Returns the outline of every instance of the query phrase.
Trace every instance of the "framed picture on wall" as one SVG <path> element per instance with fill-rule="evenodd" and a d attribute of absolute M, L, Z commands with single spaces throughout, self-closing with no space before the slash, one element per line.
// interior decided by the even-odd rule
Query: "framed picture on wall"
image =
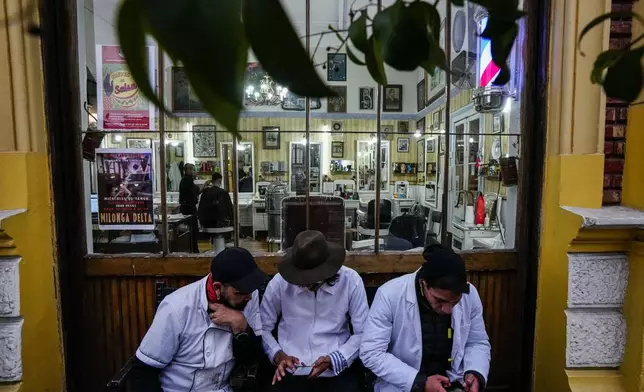
<path fill-rule="evenodd" d="M 405 137 L 401 137 L 397 139 L 397 152 L 402 153 L 409 153 L 409 138 Z"/>
<path fill-rule="evenodd" d="M 430 138 L 432 139 L 428 139 L 426 143 L 426 152 L 429 153 L 435 153 L 435 149 L 436 139 L 434 138 Z"/>
<path fill-rule="evenodd" d="M 195 125 L 192 127 L 193 149 L 194 157 L 200 158 L 205 157 L 217 157 L 216 129 L 216 125 Z"/>
<path fill-rule="evenodd" d="M 327 113 L 347 113 L 347 86 L 328 86 L 332 91 L 336 92 L 337 96 L 329 97 L 327 99 Z"/>
<path fill-rule="evenodd" d="M 359 87 L 359 110 L 374 110 L 374 93 L 375 89 L 372 87 Z"/>
<path fill-rule="evenodd" d="M 151 148 L 151 139 L 141 138 L 127 138 L 126 141 L 128 150 L 129 149 L 142 149 Z"/>
<path fill-rule="evenodd" d="M 394 132 L 394 126 L 392 125 L 382 125 L 381 128 L 381 137 L 384 139 L 391 140 Z"/>
<path fill-rule="evenodd" d="M 447 136 L 443 135 L 442 135 L 440 136 L 439 137 L 439 155 L 445 155 L 446 145 Z"/>
<path fill-rule="evenodd" d="M 432 130 L 436 131 L 440 129 L 441 115 L 441 111 L 437 111 L 433 113 L 432 120 Z"/>
<path fill-rule="evenodd" d="M 331 150 L 331 157 L 334 158 L 344 158 L 344 142 L 342 141 L 332 141 Z"/>
<path fill-rule="evenodd" d="M 383 112 L 402 112 L 403 108 L 403 85 L 388 85 L 384 88 L 383 101 Z"/>
<path fill-rule="evenodd" d="M 263 149 L 268 150 L 279 150 L 281 146 L 280 141 L 280 127 L 270 126 L 265 126 L 262 128 L 263 132 Z"/>
<path fill-rule="evenodd" d="M 425 117 L 422 118 L 416 122 L 416 130 L 422 133 L 424 133 L 426 129 L 425 124 Z"/>
<path fill-rule="evenodd" d="M 426 140 L 422 139 L 417 142 L 417 171 L 420 172 L 425 172 L 425 141 Z"/>
<path fill-rule="evenodd" d="M 424 79 L 417 84 L 417 111 L 420 111 L 419 112 L 425 108 L 426 98 L 426 80 Z"/>
<path fill-rule="evenodd" d="M 205 112 L 203 106 L 197 97 L 190 85 L 184 70 L 183 67 L 172 67 L 171 74 L 171 96 L 172 112 Z"/>
<path fill-rule="evenodd" d="M 183 144 L 176 146 L 175 147 L 175 156 L 180 158 L 183 157 L 184 157 L 184 151 Z"/>
<path fill-rule="evenodd" d="M 409 121 L 398 121 L 397 126 L 398 124 L 398 133 L 409 133 Z"/>
<path fill-rule="evenodd" d="M 340 82 L 345 82 L 347 79 L 347 55 L 343 53 L 331 53 L 327 55 L 327 81 Z"/>
<path fill-rule="evenodd" d="M 492 132 L 496 134 L 499 133 L 503 133 L 504 131 L 504 117 L 502 113 L 495 113 L 493 116 L 493 130 Z"/>

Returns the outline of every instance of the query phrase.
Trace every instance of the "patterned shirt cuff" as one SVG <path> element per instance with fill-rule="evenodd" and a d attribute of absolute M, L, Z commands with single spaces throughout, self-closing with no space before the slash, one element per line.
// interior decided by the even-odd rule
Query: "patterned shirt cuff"
<path fill-rule="evenodd" d="M 348 363 L 344 357 L 339 351 L 335 351 L 328 355 L 331 361 L 331 367 L 334 374 L 336 376 L 338 375 L 348 367 Z"/>

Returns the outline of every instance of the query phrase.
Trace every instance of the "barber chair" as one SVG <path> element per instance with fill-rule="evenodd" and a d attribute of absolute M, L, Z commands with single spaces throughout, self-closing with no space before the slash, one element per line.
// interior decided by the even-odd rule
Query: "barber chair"
<path fill-rule="evenodd" d="M 202 232 L 208 233 L 211 237 L 213 248 L 213 256 L 216 255 L 225 249 L 225 235 L 234 231 L 234 227 L 225 227 L 221 228 L 204 228 Z"/>
<path fill-rule="evenodd" d="M 425 243 L 427 245 L 434 243 L 439 242 L 440 233 L 441 229 L 442 213 L 439 211 L 432 211 L 430 214 L 430 219 L 427 226 L 427 233 Z"/>
<path fill-rule="evenodd" d="M 363 236 L 371 237 L 375 236 L 375 200 L 369 200 L 366 210 L 364 210 L 362 204 L 357 211 L 357 232 Z M 392 202 L 387 199 L 382 199 L 380 202 L 380 216 L 379 233 L 382 237 L 389 234 L 388 230 L 392 220 Z"/>

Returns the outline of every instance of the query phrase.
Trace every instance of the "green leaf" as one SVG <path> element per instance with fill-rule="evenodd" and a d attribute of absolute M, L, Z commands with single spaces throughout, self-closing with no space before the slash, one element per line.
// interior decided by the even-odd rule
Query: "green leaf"
<path fill-rule="evenodd" d="M 429 55 L 429 44 L 427 34 L 428 27 L 423 16 L 415 15 L 411 7 L 407 7 L 402 1 L 398 1 L 391 6 L 382 10 L 375 15 L 373 23 L 373 34 L 381 44 L 381 50 L 384 61 L 395 69 L 403 71 L 414 71 Z"/>
<path fill-rule="evenodd" d="M 593 66 L 593 70 L 591 74 L 591 82 L 594 84 L 600 84 L 603 82 L 604 70 L 608 68 L 614 64 L 625 51 L 623 50 L 608 50 L 599 54 L 595 61 Z"/>
<path fill-rule="evenodd" d="M 464 5 L 464 0 L 451 0 L 452 4 L 459 7 L 463 7 Z"/>
<path fill-rule="evenodd" d="M 608 68 L 603 84 L 604 90 L 609 97 L 620 99 L 630 103 L 637 99 L 642 89 L 644 82 L 644 71 L 641 64 L 644 53 L 644 46 L 634 50 L 628 51 L 621 56 L 613 65 Z"/>
<path fill-rule="evenodd" d="M 214 2 L 210 0 L 137 0 L 143 5 L 151 31 L 160 44 L 174 60 L 180 60 L 189 75 L 198 76 L 200 80 L 220 98 L 241 108 L 242 102 L 243 80 L 239 75 L 245 65 L 240 63 L 247 55 L 247 45 L 241 20 L 241 10 L 242 0 L 230 0 Z M 194 89 L 195 82 L 191 80 L 191 84 Z"/>
<path fill-rule="evenodd" d="M 191 86 L 193 90 L 206 110 L 233 135 L 239 137 L 238 126 L 239 113 L 241 109 L 236 105 L 226 101 L 216 94 L 214 90 L 209 88 L 207 80 L 203 79 L 201 74 L 195 72 L 190 69 L 185 69 L 186 74 L 191 82 Z"/>
<path fill-rule="evenodd" d="M 366 10 L 362 10 L 359 16 L 356 20 L 352 22 L 349 28 L 348 35 L 355 48 L 364 53 L 367 51 L 368 40 L 367 35 L 367 28 L 366 24 L 368 15 Z"/>
<path fill-rule="evenodd" d="M 440 41 L 441 19 L 437 9 L 428 3 L 418 1 L 414 2 L 409 5 L 409 10 L 415 17 L 420 19 L 420 22 L 426 26 L 426 36 L 428 47 L 427 55 L 428 57 L 421 62 L 420 66 L 433 76 L 436 67 L 446 70 L 448 69 L 445 54 L 438 42 Z"/>
<path fill-rule="evenodd" d="M 346 51 L 349 58 L 352 62 L 363 67 L 366 63 L 360 60 L 353 52 L 347 44 L 346 49 Z"/>
<path fill-rule="evenodd" d="M 148 72 L 148 58 L 149 52 L 146 47 L 144 25 L 142 22 L 142 10 L 137 0 L 125 0 L 122 4 L 118 13 L 117 27 L 121 49 L 124 55 L 133 78 L 142 94 L 156 106 L 168 114 L 170 114 L 169 110 L 164 106 L 163 102 L 159 99 L 150 83 L 150 76 Z"/>
<path fill-rule="evenodd" d="M 373 35 L 368 41 L 367 51 L 365 53 L 365 59 L 368 70 L 374 80 L 378 83 L 382 85 L 387 85 L 387 78 L 383 62 L 380 45 L 379 41 Z"/>
<path fill-rule="evenodd" d="M 288 87 L 290 91 L 301 96 L 318 97 L 332 96 L 337 95 L 326 86 L 314 68 L 286 13 L 278 0 L 243 0 L 242 15 L 247 37 L 254 53 L 265 70 L 279 83 Z"/>
<path fill-rule="evenodd" d="M 578 46 L 581 46 L 581 42 L 584 37 L 590 30 L 599 25 L 605 21 L 611 19 L 615 19 L 630 18 L 637 19 L 640 23 L 644 24 L 644 18 L 638 14 L 631 11 L 623 11 L 621 12 L 612 12 L 600 15 L 587 24 L 584 28 L 580 34 L 578 42 Z M 580 51 L 582 55 L 586 54 L 582 51 Z"/>

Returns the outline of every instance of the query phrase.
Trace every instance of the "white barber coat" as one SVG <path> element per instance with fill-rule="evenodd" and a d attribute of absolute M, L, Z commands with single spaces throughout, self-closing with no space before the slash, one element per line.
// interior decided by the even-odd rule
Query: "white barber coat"
<path fill-rule="evenodd" d="M 235 363 L 232 351 L 233 336 L 229 327 L 215 324 L 210 320 L 208 313 L 208 302 L 206 292 L 207 277 L 179 289 L 166 297 L 161 303 L 155 315 L 152 325 L 146 334 L 136 353 L 137 358 L 147 365 L 164 370 L 159 374 L 163 392 L 233 392 L 228 382 Z M 257 335 L 261 335 L 261 321 L 259 313 L 258 291 L 254 291 L 252 298 L 243 311 L 248 323 Z"/>
<path fill-rule="evenodd" d="M 387 392 L 410 391 L 414 380 L 420 369 L 422 357 L 422 340 L 420 319 L 415 284 L 416 272 L 392 280 L 380 287 L 375 297 L 364 329 L 360 352 L 360 357 L 365 366 L 371 370 L 378 378 L 375 387 L 375 392 Z M 454 331 L 452 354 L 452 368 L 447 372 L 451 381 L 462 382 L 465 371 L 477 371 L 487 380 L 490 361 L 490 346 L 482 315 L 482 304 L 476 288 L 470 284 L 470 293 L 464 295 L 452 311 L 452 327 Z"/>

